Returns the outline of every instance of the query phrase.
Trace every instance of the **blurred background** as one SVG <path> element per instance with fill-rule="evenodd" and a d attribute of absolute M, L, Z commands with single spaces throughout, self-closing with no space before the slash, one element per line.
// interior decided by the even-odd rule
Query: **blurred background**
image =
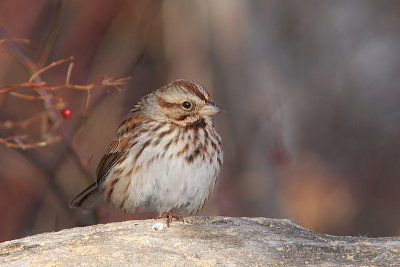
<path fill-rule="evenodd" d="M 16 149 L 0 144 L 0 241 L 8 240 L 43 232 L 78 226 L 139 218 L 146 218 L 146 214 L 125 214 L 105 204 L 92 214 L 85 215 L 68 209 L 68 202 L 92 181 L 98 164 L 114 136 L 119 123 L 141 96 L 177 78 L 193 79 L 208 88 L 217 103 L 228 111 L 216 119 L 216 125 L 222 137 L 225 155 L 224 164 L 216 188 L 200 215 L 215 215 L 290 218 L 307 228 L 319 232 L 342 235 L 388 236 L 400 235 L 400 1 L 345 0 L 327 1 L 262 0 L 254 1 L 224 0 L 215 1 L 173 0 L 168 1 L 48 0 L 1 0 L 0 5 L 1 38 L 22 38 L 30 40 L 29 44 L 20 41 L 0 43 L 0 84 L 7 85 L 28 81 L 33 69 L 38 70 L 55 61 L 74 56 L 74 67 L 70 73 L 70 83 L 82 85 L 103 81 L 103 77 L 132 77 L 120 92 L 104 85 L 88 92 L 68 88 L 54 91 L 56 114 L 51 116 L 43 101 L 25 99 L 9 93 L 0 93 L 0 139 L 26 133 L 29 137 L 22 142 L 32 143 L 48 140 L 49 136 L 60 136 L 60 140 L 40 148 Z M 43 72 L 40 77 L 50 85 L 65 84 L 69 62 Z M 71 110 L 73 115 L 65 120 L 59 113 L 64 108 Z M 16 92 L 35 95 L 31 88 L 19 88 Z"/>

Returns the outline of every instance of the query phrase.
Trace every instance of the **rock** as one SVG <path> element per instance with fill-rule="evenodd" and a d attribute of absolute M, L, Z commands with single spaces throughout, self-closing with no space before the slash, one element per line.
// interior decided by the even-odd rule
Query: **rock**
<path fill-rule="evenodd" d="M 204 217 L 190 217 L 183 223 L 174 220 L 168 229 L 164 220 L 152 220 L 132 221 L 61 230 L 63 231 L 46 233 L 6 242 L 0 243 L 0 266 L 36 266 L 40 265 L 53 266 L 167 266 L 212 266 L 216 265 L 243 266 L 283 266 L 314 265 L 321 266 L 344 265 L 369 265 L 400 266 L 400 238 L 396 237 L 387 238 L 343 237 L 315 233 L 305 229 L 288 220 L 260 218 Z"/>

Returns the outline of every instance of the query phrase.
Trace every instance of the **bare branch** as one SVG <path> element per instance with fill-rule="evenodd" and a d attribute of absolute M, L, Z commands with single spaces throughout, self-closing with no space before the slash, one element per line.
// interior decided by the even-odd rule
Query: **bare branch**
<path fill-rule="evenodd" d="M 68 84 L 70 83 L 70 79 L 72 72 L 73 66 L 74 68 L 74 64 L 75 63 L 71 62 L 68 68 L 66 79 L 66 82 L 64 83 Z"/>
<path fill-rule="evenodd" d="M 21 139 L 25 139 L 28 135 L 15 135 L 17 136 L 12 136 L 5 138 L 0 138 L 0 143 L 2 144 L 6 147 L 20 149 L 24 150 L 29 149 L 41 147 L 44 147 L 59 141 L 62 139 L 58 136 L 52 137 L 46 140 L 41 141 L 34 143 L 27 144 L 21 142 Z M 10 141 L 15 141 L 13 142 Z"/>
<path fill-rule="evenodd" d="M 126 77 L 114 80 L 112 78 L 108 78 L 101 81 L 85 85 L 81 85 L 65 84 L 57 86 L 47 86 L 45 82 L 40 82 L 38 83 L 30 81 L 21 83 L 19 84 L 15 84 L 4 86 L 0 89 L 0 94 L 4 94 L 16 90 L 20 88 L 25 88 L 42 89 L 48 91 L 55 91 L 69 88 L 77 90 L 91 90 L 98 87 L 105 86 L 112 87 L 119 91 L 123 90 L 119 86 L 126 84 L 126 81 L 130 79 L 130 77 Z M 33 99 L 43 99 L 43 97 L 39 97 L 31 96 L 23 94 L 18 94 L 14 92 L 14 96 L 18 96 L 22 95 L 22 98 Z"/>
<path fill-rule="evenodd" d="M 0 39 L 0 45 L 6 42 L 21 42 L 29 44 L 31 42 L 27 39 L 19 38 L 2 38 L 4 39 Z"/>
<path fill-rule="evenodd" d="M 68 61 L 71 61 L 75 58 L 73 57 L 68 57 L 70 58 L 63 59 L 53 62 L 49 65 L 39 70 L 32 75 L 29 80 L 30 82 L 32 81 L 38 76 L 44 72 L 52 68 L 64 63 Z"/>
<path fill-rule="evenodd" d="M 26 129 L 32 124 L 37 121 L 46 119 L 45 114 L 44 112 L 40 112 L 35 114 L 31 117 L 25 120 L 18 122 L 14 122 L 9 120 L 2 122 L 0 122 L 0 128 L 9 129 L 14 129 L 16 128 L 25 130 Z"/>

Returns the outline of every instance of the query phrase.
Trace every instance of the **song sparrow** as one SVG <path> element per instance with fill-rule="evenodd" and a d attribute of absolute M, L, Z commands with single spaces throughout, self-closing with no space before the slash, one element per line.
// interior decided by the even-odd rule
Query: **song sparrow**
<path fill-rule="evenodd" d="M 163 218 L 167 218 L 167 225 L 171 222 L 172 218 L 182 219 L 181 215 L 190 215 L 199 210 L 212 191 L 223 159 L 220 137 L 214 128 L 212 116 L 223 110 L 211 101 L 210 95 L 205 88 L 193 82 L 185 80 L 177 80 L 141 98 L 131 111 L 130 115 L 120 125 L 117 132 L 117 136 L 102 159 L 97 170 L 97 181 L 88 187 L 71 202 L 70 208 L 79 208 L 86 212 L 95 207 L 105 200 L 109 202 L 114 206 L 132 213 L 138 208 L 156 212 Z"/>

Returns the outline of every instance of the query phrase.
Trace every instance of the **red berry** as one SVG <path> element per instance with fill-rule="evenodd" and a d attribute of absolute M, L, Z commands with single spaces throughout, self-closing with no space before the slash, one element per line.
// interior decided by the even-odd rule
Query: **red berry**
<path fill-rule="evenodd" d="M 72 114 L 72 110 L 68 108 L 65 108 L 60 111 L 62 112 L 60 112 L 64 119 L 67 119 L 71 117 L 73 113 Z"/>

